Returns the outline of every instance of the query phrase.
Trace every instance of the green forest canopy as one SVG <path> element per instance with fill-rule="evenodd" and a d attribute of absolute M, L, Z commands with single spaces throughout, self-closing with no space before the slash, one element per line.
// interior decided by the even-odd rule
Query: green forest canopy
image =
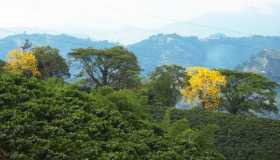
<path fill-rule="evenodd" d="M 58 55 L 58 50 L 48 47 L 32 48 L 44 77 L 37 78 L 9 72 L 5 66 L 5 62 L 0 62 L 0 123 L 0 159 L 22 159 L 26 160 L 49 159 L 121 159 L 153 159 L 157 160 L 186 159 L 211 160 L 228 159 L 232 160 L 259 159 L 280 159 L 280 154 L 277 148 L 280 138 L 280 122 L 271 120 L 257 118 L 249 114 L 251 110 L 261 112 L 265 110 L 276 112 L 275 100 L 277 84 L 260 75 L 226 70 L 218 70 L 227 77 L 228 84 L 223 90 L 222 102 L 219 109 L 233 114 L 199 111 L 200 107 L 190 111 L 178 110 L 174 108 L 180 94 L 180 89 L 184 87 L 187 80 L 183 67 L 174 65 L 167 65 L 159 66 L 150 76 L 148 81 L 140 82 L 140 68 L 134 54 L 121 47 L 115 47 L 110 49 L 100 50 L 90 48 L 73 50 L 71 54 L 75 61 L 83 62 L 82 75 L 86 80 L 90 76 L 93 85 L 85 91 L 81 82 L 70 84 L 64 81 L 63 77 L 68 74 L 68 67 L 65 60 Z M 52 61 L 58 57 L 57 61 Z"/>

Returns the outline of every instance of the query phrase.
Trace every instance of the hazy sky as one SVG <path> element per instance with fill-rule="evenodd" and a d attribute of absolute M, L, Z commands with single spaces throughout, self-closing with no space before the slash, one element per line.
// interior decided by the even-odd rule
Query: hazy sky
<path fill-rule="evenodd" d="M 0 0 L 0 28 L 22 28 L 24 27 L 50 30 L 65 31 L 92 30 L 97 28 L 102 29 L 118 29 L 130 27 L 145 29 L 159 28 L 165 25 L 179 21 L 186 21 L 200 16 L 206 14 L 216 12 L 239 12 L 247 9 L 254 8 L 266 14 L 270 14 L 271 5 L 280 4 L 280 0 Z"/>
<path fill-rule="evenodd" d="M 269 13 L 269 8 L 275 3 L 280 3 L 279 0 L 0 0 L 1 3 L 0 8 L 0 28 L 13 27 L 37 27 L 42 28 L 69 27 L 93 27 L 104 26 L 109 28 L 117 26 L 128 25 L 144 28 L 152 28 L 161 26 L 177 20 L 180 21 L 187 20 L 211 12 L 218 12 L 222 11 L 229 12 L 237 12 L 245 8 L 252 7 L 258 8 L 262 11 Z"/>

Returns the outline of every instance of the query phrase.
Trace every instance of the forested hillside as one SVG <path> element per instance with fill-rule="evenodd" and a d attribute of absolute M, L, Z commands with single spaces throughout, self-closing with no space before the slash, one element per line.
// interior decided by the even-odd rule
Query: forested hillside
<path fill-rule="evenodd" d="M 153 0 L 36 0 L 3 0 L 0 4 L 0 154 L 0 160 L 280 160 L 280 20 L 280 0 L 175 0 L 169 1 Z"/>
<path fill-rule="evenodd" d="M 199 66 L 185 67 L 177 65 L 158 65 L 146 79 L 141 78 L 141 67 L 136 55 L 127 48 L 120 46 L 105 49 L 91 48 L 78 48 L 71 50 L 68 56 L 71 61 L 80 65 L 73 81 L 65 81 L 71 74 L 67 60 L 59 54 L 59 50 L 50 46 L 33 46 L 27 39 L 23 45 L 10 51 L 5 61 L 0 61 L 0 160 L 59 160 L 63 159 L 72 160 L 86 159 L 115 160 L 147 159 L 156 160 L 222 160 L 226 159 L 233 160 L 261 159 L 274 160 L 280 158 L 278 147 L 279 145 L 280 122 L 268 119 L 257 118 L 257 114 L 268 113 L 279 113 L 276 101 L 279 84 L 261 74 L 223 69 L 212 69 Z M 191 110 L 182 110 L 174 108 L 181 99 L 193 109 Z"/>

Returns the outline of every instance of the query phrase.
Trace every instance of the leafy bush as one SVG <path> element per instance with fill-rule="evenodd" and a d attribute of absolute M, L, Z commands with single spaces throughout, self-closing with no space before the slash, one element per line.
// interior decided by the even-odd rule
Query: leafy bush
<path fill-rule="evenodd" d="M 213 124 L 217 125 L 219 129 L 215 137 L 215 143 L 219 152 L 220 152 L 225 156 L 227 160 L 273 160 L 280 159 L 280 122 L 278 121 L 246 116 L 241 116 L 233 115 L 222 113 L 212 113 L 194 110 L 192 111 L 186 111 L 174 110 L 171 116 L 171 120 L 176 121 L 185 118 L 189 121 L 189 125 L 194 128 L 199 128 L 206 125 Z"/>
<path fill-rule="evenodd" d="M 41 160 L 74 160 L 78 159 L 125 160 L 149 159 L 154 160 L 188 159 L 211 160 L 223 158 L 215 149 L 196 140 L 204 131 L 188 130 L 192 132 L 186 132 L 179 137 L 174 138 L 167 132 L 165 128 L 161 128 L 142 117 L 136 115 L 139 110 L 129 110 L 133 107 L 139 107 L 143 100 L 136 101 L 137 97 L 132 92 L 126 91 L 117 91 L 107 95 L 103 95 L 97 92 L 93 93 L 88 93 L 80 91 L 77 87 L 66 84 L 62 80 L 52 79 L 45 81 L 39 80 L 35 78 L 28 78 L 15 75 L 9 75 L 4 73 L 0 75 L 0 159 Z M 186 138 L 194 134 L 194 139 Z"/>

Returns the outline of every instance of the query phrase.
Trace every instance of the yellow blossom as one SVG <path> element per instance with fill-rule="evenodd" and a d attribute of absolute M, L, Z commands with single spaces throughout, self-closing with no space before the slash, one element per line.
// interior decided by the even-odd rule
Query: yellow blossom
<path fill-rule="evenodd" d="M 30 73 L 34 76 L 39 76 L 40 74 L 38 70 L 36 57 L 32 54 L 34 53 L 28 51 L 24 52 L 18 49 L 16 49 L 9 52 L 7 58 L 7 63 L 6 68 L 10 71 L 16 73 Z"/>
<path fill-rule="evenodd" d="M 220 97 L 221 89 L 222 86 L 225 86 L 226 82 L 225 78 L 220 72 L 206 68 L 202 67 L 193 67 L 188 69 L 186 73 L 187 78 L 186 87 L 181 91 L 182 95 L 186 98 L 188 102 L 193 102 L 197 99 L 201 101 L 203 107 L 208 111 L 212 111 L 216 110 L 219 105 L 220 101 Z"/>

